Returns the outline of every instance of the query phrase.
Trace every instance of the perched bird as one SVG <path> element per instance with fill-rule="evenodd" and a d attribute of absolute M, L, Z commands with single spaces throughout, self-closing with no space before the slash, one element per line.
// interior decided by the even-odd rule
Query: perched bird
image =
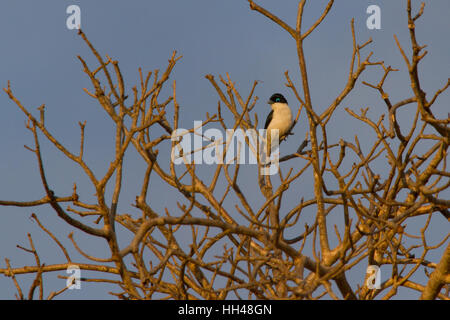
<path fill-rule="evenodd" d="M 270 98 L 268 102 L 272 109 L 267 117 L 264 129 L 266 129 L 267 134 L 268 154 L 270 154 L 271 146 L 271 130 L 275 129 L 279 129 L 279 140 L 280 142 L 286 138 L 289 132 L 293 122 L 292 113 L 290 108 L 287 103 L 287 101 L 282 94 L 278 93 L 274 93 Z"/>

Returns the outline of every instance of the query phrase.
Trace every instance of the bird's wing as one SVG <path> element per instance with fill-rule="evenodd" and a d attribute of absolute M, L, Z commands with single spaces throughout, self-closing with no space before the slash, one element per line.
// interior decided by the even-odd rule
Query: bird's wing
<path fill-rule="evenodd" d="M 265 124 L 264 130 L 265 128 L 266 130 L 269 125 L 273 117 L 273 112 L 275 111 L 271 110 L 267 117 Z"/>

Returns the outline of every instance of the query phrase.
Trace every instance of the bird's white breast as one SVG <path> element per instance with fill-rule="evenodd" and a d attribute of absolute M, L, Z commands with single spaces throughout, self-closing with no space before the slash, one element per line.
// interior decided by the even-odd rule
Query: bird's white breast
<path fill-rule="evenodd" d="M 280 138 L 288 131 L 292 124 L 292 113 L 290 107 L 285 103 L 275 103 L 271 105 L 274 112 L 273 111 L 273 116 L 272 120 L 267 129 L 269 130 L 274 129 L 278 129 Z"/>

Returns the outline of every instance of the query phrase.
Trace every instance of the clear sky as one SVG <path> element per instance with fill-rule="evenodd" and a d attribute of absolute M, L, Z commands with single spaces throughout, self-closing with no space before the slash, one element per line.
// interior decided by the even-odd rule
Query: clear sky
<path fill-rule="evenodd" d="M 82 29 L 102 55 L 106 54 L 119 61 L 128 89 L 138 83 L 138 67 L 146 71 L 165 67 L 174 48 L 182 56 L 171 77 L 177 81 L 177 96 L 183 111 L 180 127 L 191 128 L 194 120 L 204 119 L 206 112 L 215 113 L 218 96 L 204 75 L 224 75 L 227 71 L 245 96 L 255 80 L 261 80 L 256 92 L 260 99 L 256 111 L 260 119 L 264 119 L 270 108 L 264 103 L 273 92 L 282 92 L 290 102 L 295 98 L 285 86 L 284 71 L 289 70 L 291 77 L 298 85 L 299 75 L 295 44 L 287 33 L 268 19 L 249 9 L 248 2 L 243 0 L 132 0 L 128 1 L 108 0 L 16 0 L 0 2 L 0 82 L 3 89 L 9 79 L 15 95 L 37 116 L 37 107 L 46 103 L 46 124 L 57 137 L 73 150 L 79 147 L 79 121 L 87 120 L 86 134 L 87 162 L 102 173 L 112 156 L 113 131 L 102 110 L 82 89 L 92 87 L 76 56 L 81 55 L 92 65 L 96 62 L 77 32 L 66 27 L 67 7 L 73 4 L 80 6 Z M 314 108 L 322 111 L 344 86 L 347 78 L 351 52 L 350 20 L 355 17 L 355 28 L 359 44 L 372 37 L 374 41 L 370 48 L 374 53 L 374 60 L 382 60 L 401 71 L 391 75 L 387 82 L 390 96 L 395 101 L 412 95 L 404 63 L 392 36 L 396 33 L 404 47 L 409 47 L 405 1 L 338 0 L 321 26 L 305 43 L 305 48 Z M 33 146 L 32 134 L 25 128 L 25 117 L 2 90 L 0 94 L 0 200 L 36 200 L 44 195 L 34 155 L 22 146 Z M 10 258 L 13 267 L 34 264 L 34 258 L 16 247 L 16 243 L 28 247 L 27 233 L 31 233 L 45 264 L 64 262 L 57 248 L 29 217 L 33 212 L 70 247 L 67 234 L 71 231 L 49 207 L 27 208 L 0 207 L 0 267 L 5 267 L 4 258 Z M 421 44 L 427 44 L 429 53 L 420 67 L 423 87 L 431 92 L 442 87 L 450 73 L 450 18 L 450 2 L 446 0 L 426 1 L 425 15 L 417 22 L 417 35 Z M 69 195 L 75 181 L 87 199 L 94 191 L 78 169 L 47 143 L 43 143 L 48 179 L 59 195 Z M 350 141 L 357 131 L 363 144 L 374 136 L 341 109 L 329 129 L 329 137 L 342 137 Z M 344 106 L 357 110 L 362 107 L 371 106 L 369 114 L 375 117 L 386 110 L 377 93 L 359 83 L 354 93 L 344 101 Z M 131 156 L 121 203 L 127 211 L 136 194 L 135 188 L 141 183 L 142 161 Z M 274 1 L 261 0 L 256 2 L 294 25 L 296 16 L 297 0 Z M 107 293 L 113 287 L 84 284 L 84 290 L 73 290 L 62 297 L 71 299 L 112 298 Z M 369 30 L 366 26 L 366 7 L 375 3 L 381 7 L 381 30 Z M 105 244 L 75 232 L 79 244 L 94 254 L 106 258 Z M 157 207 L 171 206 L 172 195 L 162 183 L 152 190 L 151 199 Z M 309 26 L 318 17 L 327 1 L 313 0 L 307 4 L 304 23 Z M 11 280 L 0 275 L 0 299 L 13 299 L 15 290 Z M 433 111 L 437 117 L 446 116 L 450 109 L 450 96 L 448 92 L 441 96 Z M 367 71 L 362 80 L 377 82 L 381 73 L 374 68 Z M 304 139 L 306 120 L 302 117 L 295 130 L 295 138 Z M 291 137 L 281 151 L 288 153 L 296 150 L 299 141 Z M 50 290 L 64 287 L 65 280 L 49 277 Z M 449 226 L 444 219 L 432 226 L 442 235 Z M 416 298 L 418 294 L 400 289 L 400 298 Z M 349 281 L 355 286 L 362 281 L 363 270 Z M 31 276 L 22 276 L 18 278 L 28 287 Z M 310 193 L 306 185 L 298 185 L 300 192 Z M 413 1 L 416 11 L 419 1 Z"/>

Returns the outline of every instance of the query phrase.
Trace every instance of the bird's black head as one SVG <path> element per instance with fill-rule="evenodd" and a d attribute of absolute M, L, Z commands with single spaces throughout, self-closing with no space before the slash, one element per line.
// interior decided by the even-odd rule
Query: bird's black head
<path fill-rule="evenodd" d="M 274 93 L 270 98 L 268 102 L 268 104 L 279 103 L 287 103 L 287 101 L 282 94 L 278 93 Z"/>

